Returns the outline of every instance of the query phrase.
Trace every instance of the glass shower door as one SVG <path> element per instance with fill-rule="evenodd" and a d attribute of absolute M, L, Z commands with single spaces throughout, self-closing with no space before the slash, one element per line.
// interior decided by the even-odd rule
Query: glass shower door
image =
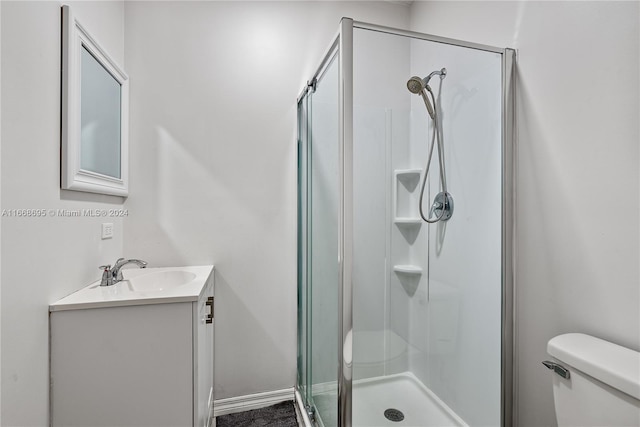
<path fill-rule="evenodd" d="M 299 306 L 298 387 L 309 410 L 320 424 L 328 427 L 337 425 L 338 334 L 339 270 L 338 260 L 339 180 L 339 160 L 338 61 L 335 55 L 298 105 L 299 134 L 299 251 L 298 258 Z"/>

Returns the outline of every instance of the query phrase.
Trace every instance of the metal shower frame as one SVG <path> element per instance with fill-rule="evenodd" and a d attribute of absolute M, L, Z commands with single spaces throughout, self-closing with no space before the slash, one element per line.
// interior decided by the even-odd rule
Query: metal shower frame
<path fill-rule="evenodd" d="M 354 28 L 374 31 L 500 54 L 502 58 L 502 167 L 501 180 L 502 186 L 501 253 L 502 300 L 501 381 L 501 427 L 515 426 L 514 393 L 516 380 L 514 366 L 515 337 L 514 332 L 515 307 L 514 303 L 515 291 L 514 245 L 515 225 L 515 120 L 515 68 L 516 50 L 509 48 L 502 48 L 356 21 L 349 18 L 342 18 L 339 29 L 316 71 L 297 99 L 298 104 L 316 84 L 336 54 L 339 61 L 339 183 L 340 187 L 339 206 L 339 243 L 338 247 L 339 273 L 338 307 L 340 339 L 338 347 L 339 370 L 338 375 L 338 427 L 351 427 L 352 413 L 351 401 L 352 383 L 352 370 L 353 284 L 352 280 L 353 264 L 353 34 Z M 296 399 L 300 402 L 301 398 L 296 386 Z"/>

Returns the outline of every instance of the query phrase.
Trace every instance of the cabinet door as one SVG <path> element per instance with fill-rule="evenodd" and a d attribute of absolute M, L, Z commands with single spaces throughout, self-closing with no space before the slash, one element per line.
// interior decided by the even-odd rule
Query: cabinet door
<path fill-rule="evenodd" d="M 194 371 L 195 378 L 194 379 L 195 396 L 194 407 L 194 426 L 199 427 L 209 427 L 213 414 L 213 405 L 214 397 L 213 393 L 214 379 L 214 363 L 213 359 L 214 331 L 213 315 L 214 311 L 213 300 L 213 281 L 211 277 L 203 295 L 198 301 L 196 309 L 195 327 L 197 332 L 197 338 L 194 343 L 194 360 L 196 368 Z"/>
<path fill-rule="evenodd" d="M 193 350 L 193 303 L 169 303 L 76 310 L 56 311 L 51 314 L 51 425 L 57 427 L 81 426 L 86 427 L 142 426 L 167 427 L 193 427 L 193 375 L 194 363 Z"/>

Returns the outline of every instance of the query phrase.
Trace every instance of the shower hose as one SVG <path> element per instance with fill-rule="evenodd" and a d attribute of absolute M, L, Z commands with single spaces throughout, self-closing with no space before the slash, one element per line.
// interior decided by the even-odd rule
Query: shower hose
<path fill-rule="evenodd" d="M 428 223 L 435 223 L 443 219 L 447 211 L 443 203 L 435 201 L 427 217 L 423 210 L 423 201 L 426 184 L 434 149 L 436 142 L 438 146 L 438 158 L 440 173 L 440 179 L 442 191 L 445 195 L 448 195 L 447 190 L 446 177 L 444 159 L 444 151 L 441 125 L 439 121 L 438 108 L 435 97 L 431 88 L 427 85 L 426 89 L 431 97 L 433 104 L 434 115 L 433 120 L 434 124 L 425 171 L 422 180 L 419 202 L 419 211 L 423 220 Z M 441 214 L 434 219 L 429 219 L 433 213 L 439 209 Z M 449 200 L 445 196 L 445 203 Z"/>

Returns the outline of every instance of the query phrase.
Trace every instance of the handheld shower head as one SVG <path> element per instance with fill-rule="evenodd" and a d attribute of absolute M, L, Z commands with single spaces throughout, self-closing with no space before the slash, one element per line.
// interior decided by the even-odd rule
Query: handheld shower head
<path fill-rule="evenodd" d="M 431 103 L 428 98 L 426 91 L 423 88 L 420 92 L 420 94 L 423 99 L 429 115 L 430 116 L 432 120 L 435 120 L 435 114 Z M 431 88 L 427 86 L 428 90 L 431 91 Z"/>
<path fill-rule="evenodd" d="M 412 76 L 407 82 L 407 87 L 410 92 L 414 94 L 419 94 L 423 99 L 429 115 L 431 119 L 435 119 L 435 115 L 433 107 L 430 102 L 427 95 L 426 91 L 432 92 L 428 83 L 432 77 L 438 74 L 442 80 L 446 77 L 447 71 L 445 67 L 440 70 L 434 71 L 427 76 L 427 77 L 423 79 L 417 76 Z"/>
<path fill-rule="evenodd" d="M 446 68 L 442 68 L 441 70 L 437 70 L 430 73 L 427 77 L 423 78 L 416 76 L 411 77 L 407 82 L 407 87 L 410 92 L 415 94 L 419 94 L 423 89 L 429 90 L 429 86 L 428 84 L 432 77 L 439 75 L 442 80 L 446 77 L 447 72 Z"/>
<path fill-rule="evenodd" d="M 424 81 L 419 77 L 415 76 L 412 76 L 407 82 L 407 87 L 410 92 L 414 94 L 419 94 L 425 87 Z"/>
<path fill-rule="evenodd" d="M 423 99 L 429 115 L 433 120 L 435 116 L 433 108 L 430 101 L 429 102 L 425 89 L 429 87 L 426 85 L 427 79 L 422 79 L 417 76 L 412 76 L 407 82 L 407 87 L 410 92 L 414 94 L 419 94 Z"/>

